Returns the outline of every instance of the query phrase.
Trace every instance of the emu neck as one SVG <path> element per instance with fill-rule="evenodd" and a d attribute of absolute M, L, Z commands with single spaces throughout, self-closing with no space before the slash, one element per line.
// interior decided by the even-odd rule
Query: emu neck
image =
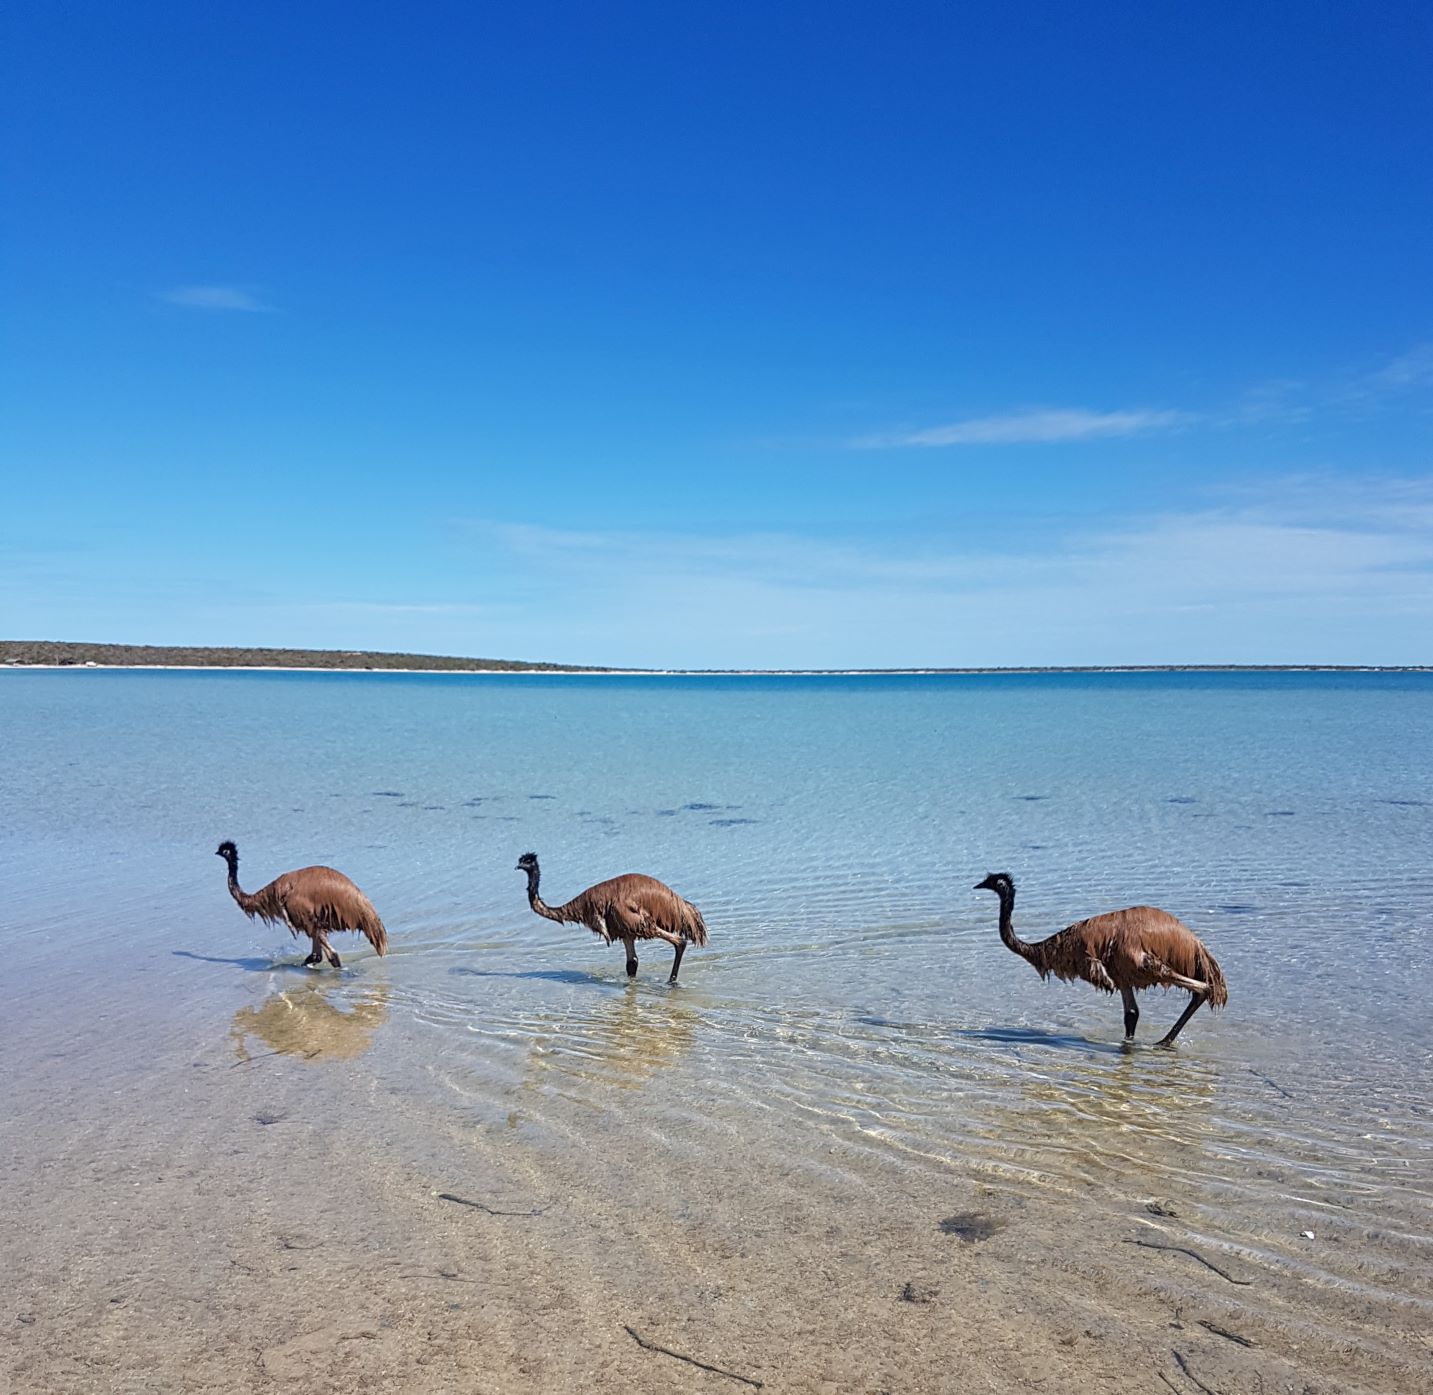
<path fill-rule="evenodd" d="M 999 932 L 1003 943 L 1013 952 L 1039 968 L 1038 959 L 1033 947 L 1018 937 L 1013 928 L 1014 889 L 1003 889 L 998 892 L 1000 901 L 999 922 Z"/>
<path fill-rule="evenodd" d="M 544 902 L 539 893 L 540 870 L 535 866 L 527 869 L 529 905 L 537 915 L 562 924 L 564 917 Z"/>
<path fill-rule="evenodd" d="M 247 913 L 252 913 L 254 898 L 242 890 L 237 879 L 237 858 L 226 859 L 228 870 L 227 884 L 229 892 L 238 905 Z"/>

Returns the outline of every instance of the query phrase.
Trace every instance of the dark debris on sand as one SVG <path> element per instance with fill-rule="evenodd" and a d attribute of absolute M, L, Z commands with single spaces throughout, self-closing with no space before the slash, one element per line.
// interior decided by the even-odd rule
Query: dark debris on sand
<path fill-rule="evenodd" d="M 946 1217 L 938 1223 L 941 1234 L 954 1235 L 966 1243 L 974 1243 L 987 1240 L 1006 1226 L 1007 1222 L 982 1212 L 965 1212 Z"/>

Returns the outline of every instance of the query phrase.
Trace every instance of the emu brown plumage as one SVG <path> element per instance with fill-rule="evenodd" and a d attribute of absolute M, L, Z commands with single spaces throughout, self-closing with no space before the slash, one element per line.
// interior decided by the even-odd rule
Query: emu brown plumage
<path fill-rule="evenodd" d="M 995 891 L 1000 901 L 999 931 L 1004 945 L 1033 965 L 1043 978 L 1053 975 L 1062 980 L 1081 979 L 1108 993 L 1119 991 L 1124 1004 L 1125 1041 L 1133 1040 L 1139 1015 L 1135 992 L 1152 987 L 1183 987 L 1191 992 L 1190 1004 L 1158 1045 L 1170 1047 L 1191 1016 L 1207 1001 L 1212 1009 L 1227 1004 L 1227 986 L 1219 964 L 1197 936 L 1177 918 L 1158 908 L 1142 905 L 1100 915 L 1075 923 L 1036 944 L 1026 943 L 1015 934 L 1012 921 L 1015 887 L 1008 873 L 990 874 L 974 888 Z"/>
<path fill-rule="evenodd" d="M 244 914 L 271 924 L 285 924 L 294 936 L 307 935 L 312 940 L 312 954 L 303 961 L 306 967 L 320 967 L 326 959 L 334 968 L 341 968 L 341 960 L 327 939 L 331 932 L 348 931 L 363 933 L 380 957 L 387 953 L 386 929 L 371 902 L 347 876 L 328 866 L 312 866 L 284 873 L 254 894 L 244 893 L 237 880 L 238 853 L 235 843 L 225 840 L 215 852 L 228 863 L 228 890 Z"/>
<path fill-rule="evenodd" d="M 536 853 L 524 853 L 516 866 L 527 875 L 529 904 L 535 913 L 555 922 L 583 924 L 608 944 L 620 939 L 626 948 L 626 968 L 629 978 L 637 973 L 636 940 L 662 939 L 673 946 L 676 953 L 668 983 L 675 983 L 687 944 L 705 946 L 709 939 L 700 911 L 665 884 L 644 874 L 626 874 L 598 883 L 558 907 L 548 907 L 539 894 L 540 871 Z"/>

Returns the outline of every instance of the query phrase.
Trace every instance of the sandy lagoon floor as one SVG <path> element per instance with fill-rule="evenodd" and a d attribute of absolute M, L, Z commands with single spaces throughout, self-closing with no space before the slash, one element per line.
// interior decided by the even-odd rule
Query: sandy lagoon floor
<path fill-rule="evenodd" d="M 221 1032 L 159 1007 L 143 1027 L 91 990 L 83 1025 L 34 1052 L 18 1082 L 0 1163 L 8 1283 L 0 1334 L 0 1385 L 18 1392 L 260 1391 L 495 1392 L 734 1390 L 811 1392 L 1042 1391 L 1394 1392 L 1429 1389 L 1433 1271 L 1425 1245 L 1333 1205 L 1301 1267 L 1226 1235 L 1217 1185 L 1111 1201 L 1102 1188 L 1013 1186 L 996 1152 L 939 1175 L 851 1139 L 817 1148 L 773 1143 L 785 1125 L 761 1108 L 721 1118 L 717 1149 L 698 1083 L 674 1066 L 684 1043 L 613 1034 L 603 1079 L 549 1065 L 512 1091 L 508 1115 L 431 1108 L 420 1089 L 394 1088 L 421 1058 L 380 983 L 335 985 L 285 970 L 268 998 L 238 1007 Z M 663 1001 L 661 986 L 612 984 L 620 1013 Z M 1404 1300 L 1388 1298 L 1389 1268 L 1402 1267 Z"/>
<path fill-rule="evenodd" d="M 1433 1390 L 1433 978 L 1427 862 L 1433 787 L 1410 753 L 1433 744 L 1433 690 L 1421 675 L 1223 675 L 881 680 L 553 680 L 90 672 L 6 675 L 0 815 L 0 1264 L 0 1395 L 95 1392 L 812 1391 L 1142 1391 L 1260 1395 Z M 1121 1050 L 1118 1003 L 1078 985 L 1042 984 L 998 942 L 993 899 L 971 886 L 990 869 L 1012 869 L 1022 888 L 1016 923 L 1032 938 L 1093 911 L 1153 898 L 1207 936 L 1232 985 L 1228 1011 L 1194 1018 L 1173 1054 L 1150 1047 L 1182 1002 L 1149 995 L 1137 1050 Z M 664 877 L 703 908 L 713 937 L 668 991 L 666 949 L 649 952 L 632 986 L 615 951 L 531 915 L 513 862 L 528 847 L 542 851 L 554 895 L 631 867 Z M 340 866 L 376 898 L 392 935 L 387 959 L 345 940 L 342 974 L 297 969 L 305 947 L 243 919 L 224 891 L 219 838 L 239 841 L 246 885 L 315 860 Z"/>

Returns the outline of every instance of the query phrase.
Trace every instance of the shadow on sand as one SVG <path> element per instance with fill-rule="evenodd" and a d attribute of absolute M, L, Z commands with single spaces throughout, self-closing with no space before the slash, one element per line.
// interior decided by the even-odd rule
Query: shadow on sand
<path fill-rule="evenodd" d="M 857 1016 L 855 1021 L 863 1025 L 923 1035 L 939 1030 L 963 1039 L 1010 1045 L 1045 1046 L 1085 1053 L 1124 1054 L 1124 1045 L 1091 1039 L 1071 1033 L 1020 1027 L 995 1027 L 972 1029 L 938 1027 L 926 1022 L 903 1022 L 872 1014 Z"/>
<path fill-rule="evenodd" d="M 205 955 L 185 950 L 172 950 L 172 954 L 177 957 L 183 957 L 202 962 L 227 965 L 240 968 L 247 972 L 290 972 L 307 975 L 314 971 L 305 967 L 301 961 L 280 960 L 260 957 L 230 958 Z"/>
<path fill-rule="evenodd" d="M 506 978 L 524 980 L 536 980 L 577 985 L 592 985 L 611 990 L 625 988 L 627 980 L 604 976 L 581 970 L 567 969 L 515 971 L 483 970 L 460 966 L 448 969 L 449 974 L 487 978 Z"/>
<path fill-rule="evenodd" d="M 1095 1041 L 1075 1034 L 1018 1027 L 994 1027 L 981 1029 L 955 1029 L 953 1034 L 966 1039 L 1010 1045 L 1028 1045 L 1045 1046 L 1082 1052 L 1121 1055 L 1125 1053 L 1126 1048 L 1118 1043 Z"/>

